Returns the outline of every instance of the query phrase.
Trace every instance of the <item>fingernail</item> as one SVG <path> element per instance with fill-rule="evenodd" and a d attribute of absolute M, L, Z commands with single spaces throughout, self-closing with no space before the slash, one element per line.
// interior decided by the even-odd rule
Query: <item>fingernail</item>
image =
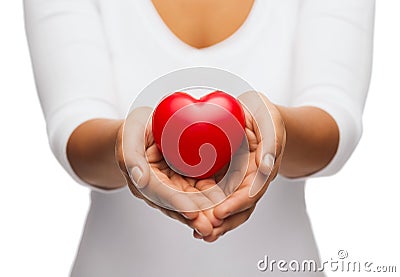
<path fill-rule="evenodd" d="M 272 155 L 268 153 L 264 156 L 264 157 L 262 161 L 262 167 L 261 169 L 264 174 L 270 174 L 274 166 L 275 161 L 275 157 Z"/>
<path fill-rule="evenodd" d="M 224 217 L 223 219 L 225 219 L 231 216 L 232 213 L 230 212 L 228 212 Z"/>
<path fill-rule="evenodd" d="M 195 228 L 194 231 L 195 229 L 196 233 L 202 237 L 204 236 L 200 233 L 200 231 Z"/>
<path fill-rule="evenodd" d="M 186 214 L 182 213 L 181 214 L 185 219 L 189 219 L 189 218 Z"/>
<path fill-rule="evenodd" d="M 142 187 L 139 183 L 143 175 L 143 174 L 140 168 L 136 166 L 130 171 L 132 180 L 138 188 L 142 188 L 143 186 Z"/>

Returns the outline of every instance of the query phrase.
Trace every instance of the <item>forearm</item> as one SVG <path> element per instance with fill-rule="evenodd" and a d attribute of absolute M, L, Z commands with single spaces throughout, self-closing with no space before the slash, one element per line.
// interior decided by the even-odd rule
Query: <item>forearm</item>
<path fill-rule="evenodd" d="M 339 131 L 335 121 L 327 112 L 315 107 L 285 107 L 277 106 L 280 113 L 285 124 L 286 132 L 286 144 L 279 173 L 284 176 L 293 178 L 307 176 L 320 170 L 326 166 L 332 159 L 337 151 L 339 140 Z"/>
<path fill-rule="evenodd" d="M 100 119 L 95 119 L 85 122 L 76 128 L 70 137 L 67 147 L 67 153 L 70 164 L 77 175 L 83 180 L 91 185 L 105 189 L 113 189 L 124 186 L 126 182 L 118 166 L 115 156 L 115 145 L 117 138 L 118 131 L 124 121 L 120 120 Z"/>

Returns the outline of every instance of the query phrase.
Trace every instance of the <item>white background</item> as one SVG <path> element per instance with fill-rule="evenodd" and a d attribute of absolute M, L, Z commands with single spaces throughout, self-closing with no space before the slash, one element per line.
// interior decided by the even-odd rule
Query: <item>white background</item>
<path fill-rule="evenodd" d="M 0 124 L 1 128 L 0 147 L 1 188 L 0 193 L 0 276 L 67 276 L 79 241 L 89 202 L 89 193 L 87 189 L 74 184 L 58 164 L 49 149 L 42 114 L 35 90 L 23 25 L 22 1 L 0 1 Z M 323 260 L 337 260 L 337 251 L 346 250 L 349 254 L 348 260 L 373 262 L 377 265 L 397 265 L 397 272 L 400 272 L 400 229 L 399 225 L 400 201 L 399 161 L 400 149 L 400 108 L 399 104 L 400 82 L 400 1 L 396 0 L 377 1 L 373 77 L 365 111 L 363 137 L 356 151 L 343 170 L 335 176 L 311 181 L 307 187 L 307 204 Z M 328 276 L 398 276 L 399 273 L 356 274 L 332 273 L 328 272 Z"/>

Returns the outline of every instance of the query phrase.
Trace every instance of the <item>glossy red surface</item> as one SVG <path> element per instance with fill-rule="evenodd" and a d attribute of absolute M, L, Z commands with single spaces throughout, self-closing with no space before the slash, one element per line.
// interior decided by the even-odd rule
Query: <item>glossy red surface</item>
<path fill-rule="evenodd" d="M 206 178 L 211 176 L 227 164 L 230 160 L 233 154 L 239 148 L 244 136 L 245 121 L 243 109 L 238 100 L 230 95 L 221 91 L 216 91 L 197 100 L 188 94 L 183 92 L 176 92 L 164 98 L 158 105 L 153 113 L 152 126 L 154 138 L 158 148 L 162 152 L 164 157 L 167 162 L 174 170 L 183 175 L 198 178 Z"/>

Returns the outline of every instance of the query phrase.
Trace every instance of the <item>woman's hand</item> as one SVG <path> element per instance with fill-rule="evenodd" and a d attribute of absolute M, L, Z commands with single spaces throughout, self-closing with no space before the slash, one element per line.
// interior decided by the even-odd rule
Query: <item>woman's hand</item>
<path fill-rule="evenodd" d="M 242 148 L 233 157 L 228 174 L 222 179 L 223 171 L 211 178 L 201 180 L 185 177 L 175 172 L 170 168 L 157 148 L 152 135 L 150 119 L 152 110 L 146 107 L 138 108 L 131 113 L 124 124 L 125 130 L 121 129 L 118 136 L 117 149 L 117 158 L 132 193 L 145 201 L 151 206 L 160 210 L 167 215 L 189 226 L 194 229 L 194 237 L 210 242 L 217 240 L 219 236 L 239 226 L 249 218 L 254 209 L 257 202 L 265 192 L 269 184 L 277 175 L 286 139 L 284 125 L 279 112 L 271 102 L 264 96 L 255 92 L 248 92 L 238 97 L 245 109 L 247 143 L 242 144 Z M 225 181 L 225 185 L 216 186 L 216 182 Z M 210 188 L 215 188 L 210 193 Z"/>
<path fill-rule="evenodd" d="M 241 95 L 239 99 L 242 103 L 245 109 L 246 127 L 246 134 L 250 153 L 242 157 L 234 157 L 233 164 L 237 171 L 246 170 L 243 180 L 237 180 L 234 173 L 230 179 L 232 183 L 240 182 L 239 187 L 225 201 L 213 208 L 213 215 L 218 219 L 223 220 L 222 224 L 214 228 L 211 234 L 207 236 L 201 236 L 195 232 L 193 233 L 194 237 L 210 242 L 217 240 L 220 236 L 244 223 L 250 216 L 254 210 L 257 202 L 265 192 L 269 184 L 276 176 L 278 172 L 286 142 L 286 134 L 285 127 L 279 112 L 275 106 L 262 94 L 254 92 L 248 92 Z M 236 176 L 243 176 L 241 173 Z"/>
<path fill-rule="evenodd" d="M 289 178 L 304 177 L 319 171 L 327 165 L 335 155 L 339 140 L 339 131 L 335 121 L 328 113 L 321 109 L 313 106 L 293 107 L 286 107 L 274 105 L 263 95 L 255 92 L 248 92 L 238 97 L 246 109 L 246 131 L 250 152 L 247 165 L 243 159 L 234 162 L 237 173 L 242 170 L 239 164 L 243 164 L 242 168 L 246 169 L 245 177 L 236 191 L 227 199 L 219 205 L 215 207 L 213 212 L 215 217 L 224 221 L 221 225 L 215 228 L 210 236 L 202 237 L 206 241 L 215 241 L 218 237 L 242 224 L 249 218 L 255 207 L 257 202 L 265 192 L 269 184 L 279 173 Z M 234 174 L 233 174 L 233 183 L 238 183 Z M 199 234 L 194 234 L 195 238 L 200 238 Z"/>
<path fill-rule="evenodd" d="M 202 236 L 210 236 L 214 227 L 221 225 L 222 221 L 216 218 L 210 209 L 202 211 L 205 208 L 211 207 L 220 202 L 225 198 L 225 194 L 216 185 L 216 181 L 215 177 L 201 180 L 185 177 L 173 171 L 168 165 L 159 151 L 155 144 L 151 130 L 151 124 L 150 120 L 152 109 L 148 107 L 141 107 L 132 111 L 119 131 L 116 146 L 116 154 L 118 162 L 132 193 L 139 198 L 143 199 L 149 205 L 160 210 L 165 214 L 193 228 L 195 232 Z M 203 193 L 201 192 L 213 187 L 213 189 Z"/>

